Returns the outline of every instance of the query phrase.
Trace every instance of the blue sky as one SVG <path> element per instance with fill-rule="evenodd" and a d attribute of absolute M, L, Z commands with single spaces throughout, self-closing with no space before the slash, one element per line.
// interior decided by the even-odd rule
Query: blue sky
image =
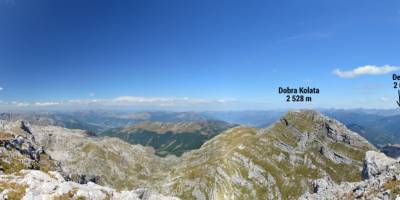
<path fill-rule="evenodd" d="M 192 109 L 267 109 L 297 107 L 352 108 L 396 108 L 397 91 L 392 88 L 391 73 L 400 67 L 400 0 L 379 1 L 373 0 L 352 1 L 338 0 L 246 1 L 234 0 L 224 1 L 212 0 L 192 1 L 182 0 L 110 1 L 0 0 L 0 107 L 6 108 L 29 107 L 96 106 L 134 106 L 146 108 L 160 107 Z M 277 93 L 278 86 L 310 86 L 320 88 L 321 93 L 313 97 L 313 103 L 286 103 L 284 96 Z M 367 65 L 382 67 L 386 65 L 391 69 L 385 73 L 364 72 L 353 77 L 341 77 L 332 73 L 336 68 L 346 72 Z"/>

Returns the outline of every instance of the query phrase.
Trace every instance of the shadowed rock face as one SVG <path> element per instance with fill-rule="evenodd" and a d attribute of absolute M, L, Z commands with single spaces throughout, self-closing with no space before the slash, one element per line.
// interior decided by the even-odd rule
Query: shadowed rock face
<path fill-rule="evenodd" d="M 59 165 L 58 167 L 57 162 L 50 158 L 50 156 L 44 151 L 42 147 L 35 142 L 35 138 L 30 131 L 29 126 L 25 122 L 19 121 L 11 123 L 4 121 L 0 121 L 0 171 L 5 174 L 13 173 L 23 169 L 35 169 L 44 171 L 55 170 L 60 170 Z"/>
<path fill-rule="evenodd" d="M 343 181 L 359 181 L 362 177 L 361 171 L 365 152 L 375 148 L 357 134 L 348 130 L 345 126 L 338 122 L 325 117 L 314 111 L 294 111 L 288 113 L 273 125 L 263 129 L 258 129 L 242 126 L 229 129 L 203 144 L 200 149 L 186 153 L 178 158 L 171 156 L 164 158 L 157 157 L 152 150 L 139 145 L 132 145 L 118 139 L 106 137 L 102 138 L 90 137 L 82 131 L 66 129 L 52 126 L 33 126 L 29 128 L 38 143 L 56 160 L 60 162 L 63 170 L 70 174 L 81 174 L 98 176 L 100 184 L 122 189 L 146 186 L 165 195 L 176 196 L 185 199 L 296 199 L 306 192 L 313 190 L 313 181 L 321 178 L 330 180 L 334 183 L 339 183 Z"/>

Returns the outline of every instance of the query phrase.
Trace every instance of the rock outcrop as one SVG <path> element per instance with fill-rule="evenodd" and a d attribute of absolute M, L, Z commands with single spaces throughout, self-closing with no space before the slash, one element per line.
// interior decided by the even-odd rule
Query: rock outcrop
<path fill-rule="evenodd" d="M 16 172 L 23 169 L 36 169 L 44 171 L 55 170 L 60 171 L 60 167 L 56 164 L 59 164 L 54 160 L 45 152 L 41 146 L 37 145 L 35 138 L 30 131 L 29 125 L 22 121 L 12 122 L 12 123 L 0 120 L 0 171 L 3 173 L 8 174 Z"/>
<path fill-rule="evenodd" d="M 400 161 L 389 157 L 382 153 L 373 151 L 368 151 L 365 156 L 364 169 L 365 178 L 363 181 L 355 182 L 344 182 L 340 184 L 335 183 L 331 180 L 327 179 L 321 179 L 313 181 L 313 189 L 311 193 L 304 194 L 300 199 L 304 200 L 325 199 L 372 199 L 377 200 L 396 199 L 400 199 Z"/>
<path fill-rule="evenodd" d="M 397 161 L 395 159 L 385 156 L 385 154 L 377 152 L 372 151 L 368 151 L 366 154 L 364 162 L 363 177 L 366 179 L 368 179 L 376 176 L 387 170 L 387 168 Z"/>

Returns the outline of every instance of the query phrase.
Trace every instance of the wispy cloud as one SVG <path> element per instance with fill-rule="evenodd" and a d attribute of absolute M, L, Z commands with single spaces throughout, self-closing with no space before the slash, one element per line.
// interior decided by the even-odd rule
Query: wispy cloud
<path fill-rule="evenodd" d="M 332 73 L 342 78 L 352 78 L 357 77 L 363 75 L 380 75 L 389 73 L 400 70 L 400 67 L 396 66 L 386 65 L 382 66 L 368 65 L 364 65 L 366 66 L 361 66 L 351 70 L 345 71 L 346 70 L 336 69 Z"/>
<path fill-rule="evenodd" d="M 4 90 L 3 89 L 3 87 L 0 87 L 0 91 Z"/>
<path fill-rule="evenodd" d="M 319 32 L 314 32 L 302 33 L 294 35 L 289 36 L 282 39 L 277 42 L 287 42 L 295 40 L 309 40 L 322 39 L 326 39 L 332 37 L 334 34 L 332 32 L 322 31 L 317 31 Z"/>
<path fill-rule="evenodd" d="M 90 97 L 94 97 L 95 95 L 96 94 L 92 92 L 88 94 Z"/>

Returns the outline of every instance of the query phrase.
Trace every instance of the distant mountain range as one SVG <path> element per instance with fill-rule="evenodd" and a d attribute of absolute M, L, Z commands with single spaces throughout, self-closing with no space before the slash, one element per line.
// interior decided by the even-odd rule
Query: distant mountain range
<path fill-rule="evenodd" d="M 132 143 L 139 144 L 150 145 L 157 148 L 167 144 L 161 143 L 156 145 L 156 141 L 146 141 L 147 137 L 139 137 L 139 134 L 131 134 L 125 135 L 126 131 L 119 132 L 118 130 L 127 130 L 123 128 L 129 127 L 147 122 L 174 123 L 208 121 L 212 120 L 217 121 L 224 121 L 231 124 L 245 125 L 258 128 L 266 127 L 277 121 L 286 111 L 282 110 L 258 111 L 219 111 L 197 112 L 178 112 L 156 111 L 146 112 L 112 111 L 104 110 L 102 111 L 86 111 L 64 112 L 35 112 L 11 113 L 0 113 L 0 119 L 21 119 L 37 125 L 51 125 L 60 126 L 72 129 L 80 129 L 89 131 L 99 135 L 107 135 L 122 138 Z M 336 119 L 346 125 L 349 129 L 358 133 L 369 140 L 371 143 L 380 148 L 388 144 L 400 144 L 400 110 L 359 109 L 351 109 L 347 110 L 335 109 L 321 109 L 320 112 L 328 116 Z M 202 141 L 192 146 L 198 146 L 204 142 L 204 135 L 196 139 Z M 169 139 L 165 140 L 164 136 L 154 135 L 163 141 L 172 142 Z M 183 151 L 174 153 L 179 156 Z M 161 155 L 166 155 L 160 151 Z M 172 133 L 171 136 L 176 136 Z M 216 135 L 215 133 L 210 135 Z"/>
<path fill-rule="evenodd" d="M 184 122 L 204 120 L 208 118 L 207 117 L 195 112 L 168 112 L 164 111 L 154 112 L 134 112 L 112 111 L 79 111 L 63 112 L 30 112 L 8 113 L 0 113 L 0 119 L 7 120 L 24 120 L 37 125 L 51 125 L 60 126 L 72 129 L 79 129 L 97 132 L 104 131 L 111 128 L 122 127 L 141 123 L 147 121 L 170 122 Z"/>

